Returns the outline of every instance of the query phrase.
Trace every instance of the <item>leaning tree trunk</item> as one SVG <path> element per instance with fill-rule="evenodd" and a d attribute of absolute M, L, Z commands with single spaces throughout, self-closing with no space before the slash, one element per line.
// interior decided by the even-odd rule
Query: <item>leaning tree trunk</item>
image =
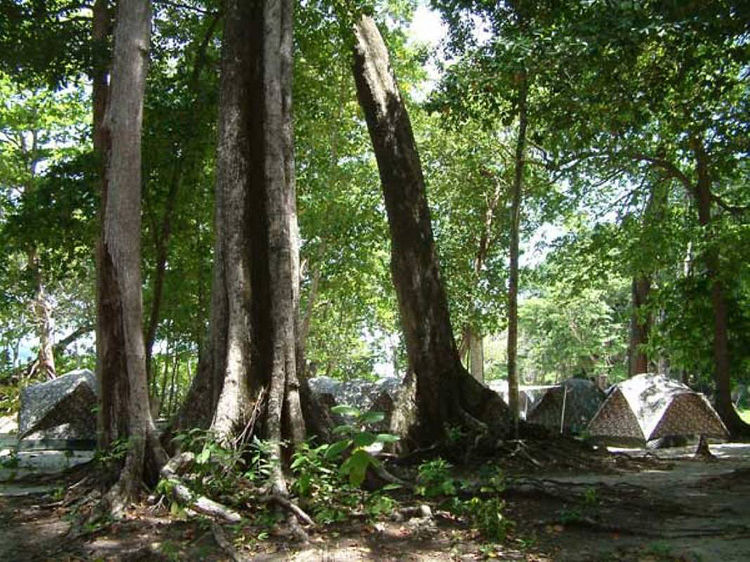
<path fill-rule="evenodd" d="M 414 443 L 433 443 L 444 438 L 446 425 L 469 426 L 473 429 L 485 429 L 489 426 L 501 433 L 507 433 L 507 410 L 499 396 L 472 378 L 461 365 L 450 322 L 446 296 L 440 276 L 421 166 L 407 112 L 390 66 L 387 48 L 372 18 L 364 15 L 354 26 L 355 41 L 353 69 L 359 101 L 366 118 L 378 165 L 387 211 L 391 236 L 391 269 L 399 304 L 401 320 L 405 336 L 410 370 L 407 387 L 415 389 L 416 417 L 401 432 L 408 433 Z"/>
<path fill-rule="evenodd" d="M 120 0 L 117 13 L 110 95 L 105 120 L 111 143 L 106 177 L 107 187 L 106 206 L 104 210 L 104 261 L 111 265 L 112 283 L 106 296 L 119 313 L 116 317 L 100 316 L 97 323 L 102 327 L 100 333 L 119 333 L 122 349 L 116 351 L 123 359 L 123 370 L 107 374 L 110 385 L 101 388 L 103 402 L 115 405 L 114 411 L 125 415 L 116 426 L 125 430 L 117 437 L 127 437 L 129 445 L 125 463 L 117 483 L 108 496 L 115 512 L 120 511 L 126 501 L 136 495 L 144 478 L 153 481 L 166 458 L 159 444 L 149 407 L 142 322 L 142 291 L 140 265 L 141 187 L 141 129 L 151 14 L 149 0 Z"/>
<path fill-rule="evenodd" d="M 707 244 L 704 256 L 708 278 L 710 283 L 713 313 L 714 335 L 713 347 L 714 351 L 714 375 L 716 387 L 715 408 L 733 438 L 750 436 L 750 426 L 741 419 L 734 407 L 731 398 L 731 381 L 728 333 L 728 314 L 724 282 L 721 276 L 719 248 L 712 232 L 713 220 L 711 211 L 712 199 L 711 187 L 712 181 L 708 164 L 708 156 L 701 140 L 695 137 L 691 142 L 693 151 L 696 158 L 697 182 L 695 188 L 695 197 L 697 204 L 699 223 L 703 228 Z"/>
<path fill-rule="evenodd" d="M 146 330 L 146 356 L 147 372 L 151 378 L 153 348 L 160 319 L 172 230 L 172 220 L 178 201 L 186 168 L 191 160 L 199 157 L 195 148 L 195 140 L 202 138 L 195 133 L 199 112 L 190 112 L 181 127 L 186 142 L 176 156 L 165 203 L 165 207 L 160 224 L 155 230 L 154 242 L 156 259 L 153 275 L 153 293 Z M 217 12 L 212 15 L 207 29 L 198 46 L 187 87 L 187 93 L 194 99 L 198 99 L 199 79 L 207 60 L 207 52 L 222 14 Z"/>

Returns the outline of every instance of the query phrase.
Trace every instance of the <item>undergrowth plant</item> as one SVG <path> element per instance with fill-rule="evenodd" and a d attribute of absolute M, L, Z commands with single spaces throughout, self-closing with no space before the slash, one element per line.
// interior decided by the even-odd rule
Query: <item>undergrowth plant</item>
<path fill-rule="evenodd" d="M 345 520 L 355 509 L 364 509 L 370 516 L 377 517 L 393 509 L 396 502 L 381 492 L 367 495 L 360 488 L 369 467 L 377 467 L 380 461 L 371 453 L 370 447 L 396 442 L 399 438 L 394 435 L 369 431 L 368 427 L 383 420 L 385 415 L 381 412 L 371 412 L 363 413 L 358 409 L 350 406 L 340 405 L 331 409 L 335 413 L 348 418 L 348 422 L 334 428 L 333 433 L 343 438 L 333 443 L 314 446 L 309 443 L 302 444 L 293 455 L 291 467 L 295 478 L 291 489 L 309 506 L 316 520 L 325 524 Z"/>
<path fill-rule="evenodd" d="M 509 531 L 514 526 L 513 522 L 504 516 L 505 503 L 500 496 L 505 487 L 505 479 L 501 470 L 495 467 L 485 466 L 480 472 L 480 481 L 477 494 L 472 494 L 467 500 L 458 496 L 477 487 L 452 476 L 452 465 L 440 457 L 423 463 L 418 468 L 416 494 L 428 498 L 439 500 L 441 506 L 455 515 L 466 519 L 469 524 L 479 530 L 486 539 L 499 542 L 505 540 Z"/>
<path fill-rule="evenodd" d="M 378 466 L 379 462 L 367 448 L 377 445 L 382 445 L 397 442 L 400 438 L 392 434 L 371 432 L 367 428 L 372 424 L 382 421 L 386 415 L 382 412 L 369 412 L 363 413 L 357 408 L 345 405 L 340 405 L 332 408 L 332 412 L 343 416 L 352 420 L 334 428 L 333 434 L 343 436 L 343 438 L 329 446 L 325 453 L 328 459 L 337 459 L 346 453 L 347 455 L 339 470 L 344 475 L 348 476 L 350 484 L 354 486 L 361 485 L 370 466 Z"/>

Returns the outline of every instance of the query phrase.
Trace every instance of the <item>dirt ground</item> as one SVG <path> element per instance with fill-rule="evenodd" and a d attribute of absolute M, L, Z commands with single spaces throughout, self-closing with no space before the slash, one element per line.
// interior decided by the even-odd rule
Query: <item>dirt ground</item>
<path fill-rule="evenodd" d="M 714 460 L 693 460 L 692 448 L 660 450 L 656 454 L 640 450 L 619 451 L 596 466 L 584 470 L 541 463 L 537 470 L 525 470 L 511 463 L 507 469 L 506 516 L 516 523 L 505 543 L 489 544 L 462 522 L 433 506 L 432 517 L 417 517 L 398 522 L 385 517 L 382 521 L 351 520 L 342 525 L 310 530 L 311 543 L 302 549 L 294 544 L 281 526 L 267 533 L 245 526 L 219 526 L 203 519 L 171 514 L 165 506 L 136 506 L 122 521 L 86 525 L 84 513 L 75 513 L 78 503 L 70 501 L 86 472 L 81 466 L 62 476 L 0 484 L 0 560 L 214 560 L 377 561 L 478 560 L 488 559 L 541 561 L 630 560 L 647 562 L 671 560 L 732 562 L 750 560 L 750 444 L 719 444 L 711 446 Z M 525 455 L 533 459 L 537 454 L 533 449 Z"/>

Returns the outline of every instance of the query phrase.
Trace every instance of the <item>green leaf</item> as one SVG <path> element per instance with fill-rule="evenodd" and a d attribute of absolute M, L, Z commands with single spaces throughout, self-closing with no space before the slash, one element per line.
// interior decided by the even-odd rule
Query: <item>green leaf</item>
<path fill-rule="evenodd" d="M 196 464 L 205 464 L 210 459 L 211 453 L 211 446 L 207 444 L 203 448 L 195 460 Z"/>
<path fill-rule="evenodd" d="M 363 424 L 370 424 L 377 423 L 385 419 L 385 414 L 382 412 L 367 412 L 360 417 L 358 421 Z"/>
<path fill-rule="evenodd" d="M 344 440 L 333 443 L 326 451 L 324 457 L 329 460 L 336 458 L 342 454 L 353 442 L 349 439 Z"/>
<path fill-rule="evenodd" d="M 354 486 L 359 486 L 364 480 L 367 468 L 372 462 L 374 460 L 372 456 L 363 449 L 356 449 L 353 453 L 342 465 L 341 470 L 342 474 L 348 474 L 350 483 Z"/>
<path fill-rule="evenodd" d="M 355 446 L 360 447 L 367 447 L 371 445 L 376 442 L 376 435 L 370 432 L 364 431 L 355 434 L 353 439 Z"/>
<path fill-rule="evenodd" d="M 401 439 L 397 435 L 383 433 L 376 436 L 376 443 L 395 443 Z"/>
<path fill-rule="evenodd" d="M 333 413 L 345 416 L 357 417 L 361 414 L 360 410 L 354 407 L 346 405 L 338 405 L 331 408 L 331 410 Z"/>

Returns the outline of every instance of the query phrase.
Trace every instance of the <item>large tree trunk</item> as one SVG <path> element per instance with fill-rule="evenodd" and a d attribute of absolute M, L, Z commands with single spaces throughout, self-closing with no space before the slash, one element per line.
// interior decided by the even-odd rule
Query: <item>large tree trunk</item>
<path fill-rule="evenodd" d="M 128 437 L 129 448 L 119 479 L 109 496 L 114 511 L 118 512 L 127 500 L 136 495 L 144 478 L 154 482 L 166 457 L 159 444 L 149 407 L 143 332 L 140 257 L 141 195 L 141 129 L 151 14 L 149 0 L 121 0 L 118 6 L 110 93 L 105 120 L 111 143 L 106 177 L 107 193 L 104 215 L 104 261 L 111 265 L 111 286 L 104 288 L 112 291 L 105 296 L 119 313 L 116 317 L 99 316 L 98 321 L 102 331 L 120 334 L 122 348 L 116 351 L 123 360 L 124 370 L 108 373 L 110 385 L 102 387 L 102 402 L 114 405 L 112 411 L 125 416 L 117 421 L 118 437 Z"/>
<path fill-rule="evenodd" d="M 741 419 L 734 407 L 731 398 L 731 382 L 728 334 L 728 315 L 724 283 L 721 277 L 719 247 L 713 239 L 711 206 L 712 202 L 711 184 L 712 180 L 708 165 L 708 156 L 700 138 L 693 138 L 691 142 L 696 161 L 697 180 L 695 191 L 699 222 L 707 238 L 706 248 L 704 257 L 711 289 L 711 297 L 713 312 L 714 334 L 714 374 L 716 389 L 715 407 L 733 438 L 750 436 L 750 426 Z"/>
<path fill-rule="evenodd" d="M 237 430 L 260 399 L 264 400 L 265 411 L 259 423 L 266 437 L 274 443 L 273 454 L 281 467 L 281 442 L 299 443 L 305 436 L 296 369 L 297 353 L 298 255 L 291 110 L 292 42 L 292 4 L 290 0 L 272 0 L 248 2 L 233 0 L 227 4 L 222 65 L 215 221 L 216 239 L 209 344 L 198 373 L 192 384 L 179 424 L 206 423 L 206 416 L 188 416 L 202 400 L 200 411 L 212 412 L 211 428 L 225 437 Z M 273 483 L 278 492 L 287 493 L 280 469 L 274 474 Z"/>
<path fill-rule="evenodd" d="M 111 148 L 110 131 L 104 124 L 109 94 L 109 59 L 104 57 L 102 53 L 108 53 L 111 22 L 110 6 L 107 0 L 96 0 L 93 9 L 93 51 L 96 55 L 92 75 L 93 119 L 93 143 L 99 166 L 98 170 L 100 179 L 99 236 L 96 249 L 97 273 L 96 291 L 97 307 L 96 339 L 97 363 L 96 367 L 99 390 L 98 428 L 98 446 L 104 450 L 120 437 L 127 435 L 127 413 L 126 402 L 115 397 L 127 395 L 127 380 L 117 374 L 126 370 L 125 361 L 120 299 L 114 276 L 114 271 L 107 245 L 104 216 L 109 193 L 107 171 L 107 164 Z"/>
<path fill-rule="evenodd" d="M 519 377 L 517 364 L 518 330 L 519 253 L 520 223 L 523 189 L 523 177 L 524 171 L 527 122 L 527 103 L 528 81 L 526 74 L 522 73 L 519 79 L 518 96 L 519 124 L 517 136 L 514 164 L 514 179 L 512 187 L 511 202 L 510 259 L 509 278 L 508 307 L 507 365 L 508 373 L 508 387 L 509 405 L 514 425 L 517 431 L 520 410 L 519 393 Z"/>
<path fill-rule="evenodd" d="M 354 74 L 359 100 L 366 118 L 378 165 L 387 211 L 391 236 L 391 270 L 397 294 L 409 361 L 409 378 L 414 380 L 415 400 L 417 415 L 408 428 L 401 428 L 415 443 L 433 443 L 444 438 L 446 425 L 455 424 L 483 429 L 488 426 L 502 433 L 507 432 L 507 409 L 499 397 L 472 378 L 461 365 L 450 322 L 446 296 L 440 276 L 421 167 L 408 115 L 390 66 L 388 52 L 375 23 L 369 16 L 363 16 L 355 25 Z"/>
<path fill-rule="evenodd" d="M 651 316 L 642 314 L 650 292 L 650 280 L 646 275 L 642 275 L 637 278 L 633 279 L 631 295 L 632 309 L 630 325 L 630 336 L 628 356 L 629 375 L 633 376 L 650 371 L 648 357 L 643 348 L 647 344 L 651 325 Z"/>

